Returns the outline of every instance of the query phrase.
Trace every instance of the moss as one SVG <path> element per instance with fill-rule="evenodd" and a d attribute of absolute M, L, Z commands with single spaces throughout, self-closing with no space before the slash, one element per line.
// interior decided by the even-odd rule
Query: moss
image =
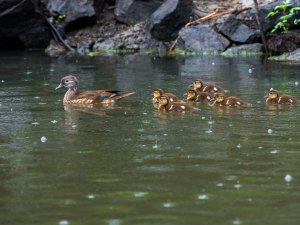
<path fill-rule="evenodd" d="M 287 61 L 287 59 L 288 53 L 285 53 L 285 54 L 278 56 L 272 56 L 268 58 L 268 60 L 281 61 Z"/>
<path fill-rule="evenodd" d="M 247 56 L 262 55 L 265 53 L 261 52 L 251 51 L 247 50 L 242 50 L 244 51 L 226 51 L 222 53 L 221 54 L 221 55 L 226 56 Z"/>

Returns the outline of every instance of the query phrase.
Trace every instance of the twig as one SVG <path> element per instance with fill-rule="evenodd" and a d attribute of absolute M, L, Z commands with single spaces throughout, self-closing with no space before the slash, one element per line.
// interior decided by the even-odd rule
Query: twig
<path fill-rule="evenodd" d="M 180 37 L 179 35 L 174 42 L 172 46 L 171 46 L 169 51 L 172 51 L 175 46 L 177 42 Z"/>
<path fill-rule="evenodd" d="M 56 36 L 52 29 L 51 28 L 51 32 L 57 43 L 58 43 L 58 41 Z"/>
<path fill-rule="evenodd" d="M 261 35 L 264 47 L 267 55 L 268 55 L 268 49 L 266 43 L 266 39 L 264 31 L 261 25 L 260 19 L 261 20 L 259 13 L 258 5 L 257 0 L 253 0 L 255 5 L 256 13 L 256 18 L 258 26 L 260 30 Z"/>
<path fill-rule="evenodd" d="M 45 17 L 47 21 L 50 25 L 53 30 L 54 30 L 58 37 L 66 47 L 72 51 L 76 51 L 68 45 L 63 39 L 59 33 L 53 25 L 48 19 L 46 16 Z"/>

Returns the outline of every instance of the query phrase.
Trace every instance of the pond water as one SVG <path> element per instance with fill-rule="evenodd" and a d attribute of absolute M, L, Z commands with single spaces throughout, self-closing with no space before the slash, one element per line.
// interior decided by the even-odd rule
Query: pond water
<path fill-rule="evenodd" d="M 199 56 L 189 57 L 173 56 L 165 57 L 146 55 L 102 56 L 94 57 L 69 55 L 51 56 L 33 52 L 0 52 L 0 224 L 36 224 L 40 225 L 53 224 L 87 225 L 98 224 L 118 225 L 123 224 L 219 224 L 300 224 L 300 152 L 299 148 L 300 106 L 279 105 L 267 106 L 264 97 L 271 88 L 300 99 L 300 64 L 271 62 L 259 57 L 245 57 Z M 160 112 L 152 106 L 151 94 L 154 88 L 161 88 L 182 98 L 192 81 L 200 77 L 205 83 L 214 83 L 230 91 L 226 96 L 236 96 L 254 105 L 246 108 L 230 107 L 215 107 L 209 104 L 193 103 L 201 110 L 194 112 Z M 85 106 L 64 106 L 62 100 L 66 89 L 55 90 L 62 77 L 70 74 L 74 75 L 80 80 L 80 91 L 103 89 L 121 90 L 136 93 L 114 104 Z"/>

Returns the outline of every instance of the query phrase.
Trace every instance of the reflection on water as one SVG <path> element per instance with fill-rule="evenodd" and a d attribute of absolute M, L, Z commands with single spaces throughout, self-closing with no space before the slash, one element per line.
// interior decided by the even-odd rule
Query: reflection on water
<path fill-rule="evenodd" d="M 108 56 L 92 57 L 71 55 L 50 57 L 39 53 L 21 52 L 0 52 L 0 99 L 0 199 L 1 205 L 0 224 L 167 224 L 298 224 L 300 200 L 299 163 L 299 116 L 300 110 L 299 105 L 266 105 L 264 95 L 272 88 L 283 94 L 291 94 L 296 98 L 300 97 L 299 89 L 298 64 L 271 62 L 259 57 L 240 58 L 209 57 L 164 57 L 145 55 Z M 162 112 L 153 106 L 151 94 L 154 88 L 161 88 L 166 92 L 175 94 L 186 102 L 182 95 L 189 89 L 188 85 L 198 77 L 207 83 L 214 83 L 230 90 L 230 94 L 251 103 L 252 107 L 215 107 L 210 104 L 188 102 L 201 110 L 194 112 Z M 112 104 L 100 105 L 62 105 L 63 92 L 54 90 L 62 77 L 71 73 L 79 79 L 81 91 L 111 89 L 137 93 Z"/>

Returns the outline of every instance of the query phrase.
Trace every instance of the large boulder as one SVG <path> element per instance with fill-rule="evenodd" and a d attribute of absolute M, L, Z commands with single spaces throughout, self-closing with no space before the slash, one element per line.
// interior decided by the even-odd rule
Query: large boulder
<path fill-rule="evenodd" d="M 280 55 L 282 54 L 291 52 L 297 49 L 298 48 L 300 48 L 300 33 L 291 33 L 289 34 L 283 34 L 274 36 L 274 37 L 267 41 L 267 45 L 269 52 L 273 55 Z"/>
<path fill-rule="evenodd" d="M 170 40 L 176 38 L 180 29 L 189 22 L 190 17 L 193 13 L 193 9 L 195 6 L 192 0 L 167 0 L 164 4 L 159 7 L 151 16 L 147 22 L 146 21 L 145 32 L 150 36 L 159 40 Z"/>
<path fill-rule="evenodd" d="M 43 6 L 40 0 L 29 0 L 25 1 L 15 0 L 0 0 L 0 48 L 11 48 L 15 47 L 24 48 L 45 48 L 48 46 L 51 39 L 51 33 L 43 13 Z"/>
<path fill-rule="evenodd" d="M 261 25 L 263 29 L 263 30 L 268 31 L 272 30 L 277 23 L 280 22 L 279 18 L 283 16 L 282 9 L 278 9 L 278 13 L 276 15 L 266 18 L 269 13 L 275 10 L 274 9 L 274 8 L 279 5 L 282 5 L 285 0 L 283 2 L 282 0 L 280 1 L 272 2 L 268 4 L 262 5 L 259 6 L 259 12 L 261 19 Z M 292 6 L 287 8 L 287 13 L 289 13 L 289 9 L 290 9 L 293 7 L 298 7 L 300 6 L 300 2 L 298 1 L 291 1 Z M 295 15 L 291 17 L 288 21 L 289 24 L 294 24 L 294 21 L 297 17 L 299 20 L 299 14 L 295 14 Z M 251 17 L 255 19 L 256 21 L 256 10 L 254 9 L 253 8 L 250 12 Z"/>
<path fill-rule="evenodd" d="M 142 21 L 144 21 L 150 17 L 152 13 L 156 11 L 163 3 L 163 0 L 151 0 L 153 1 L 145 0 L 116 0 L 115 13 L 116 19 L 120 22 L 125 23 L 129 25 L 138 23 Z"/>
<path fill-rule="evenodd" d="M 218 33 L 208 25 L 203 25 L 199 24 L 199 25 L 192 27 L 182 28 L 179 33 L 179 34 L 181 38 L 184 42 L 185 48 L 190 51 L 197 52 L 201 52 L 208 51 L 213 52 L 215 51 L 222 52 L 230 45 L 230 41 L 220 34 Z"/>
<path fill-rule="evenodd" d="M 64 37 L 65 33 L 96 24 L 98 20 L 100 14 L 104 8 L 105 4 L 103 0 L 48 0 L 47 7 L 51 14 L 55 19 L 55 25 Z M 62 18 L 60 19 L 60 15 Z"/>
<path fill-rule="evenodd" d="M 234 42 L 241 43 L 253 43 L 257 42 L 260 37 L 260 31 L 258 30 L 253 30 L 248 27 L 240 22 L 239 21 L 236 17 L 235 15 L 230 15 L 225 21 L 219 28 L 219 32 L 220 32 L 232 41 Z"/>

